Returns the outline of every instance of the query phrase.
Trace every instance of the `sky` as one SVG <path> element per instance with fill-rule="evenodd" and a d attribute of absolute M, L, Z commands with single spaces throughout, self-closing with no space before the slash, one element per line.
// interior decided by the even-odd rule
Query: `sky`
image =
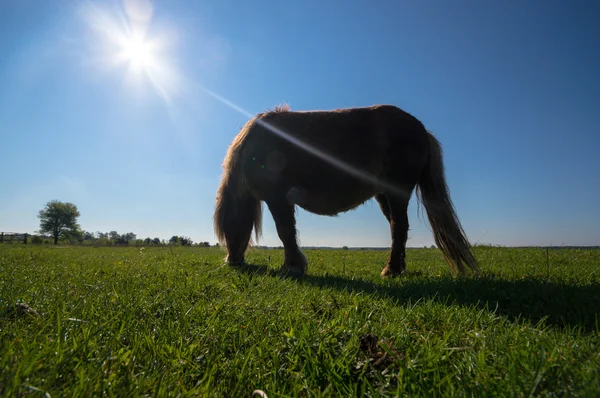
<path fill-rule="evenodd" d="M 81 212 L 79 222 L 85 231 L 135 232 L 139 238 L 184 235 L 196 241 L 217 242 L 212 227 L 215 196 L 227 147 L 251 115 L 287 102 L 293 110 L 330 109 L 391 103 L 418 117 L 442 142 L 448 187 L 463 226 L 471 243 L 512 246 L 531 245 L 600 245 L 600 74 L 600 2 L 595 0 L 563 1 L 353 1 L 208 1 L 174 0 L 152 3 L 145 0 L 116 1 L 0 0 L 0 231 L 34 233 L 39 227 L 38 211 L 51 199 L 75 203 Z M 355 210 L 333 217 L 318 216 L 299 209 L 297 225 L 302 246 L 390 246 L 389 226 L 373 199 Z M 434 244 L 430 227 L 413 198 L 409 207 L 409 247 Z M 280 245 L 271 215 L 265 210 L 263 245 Z"/>

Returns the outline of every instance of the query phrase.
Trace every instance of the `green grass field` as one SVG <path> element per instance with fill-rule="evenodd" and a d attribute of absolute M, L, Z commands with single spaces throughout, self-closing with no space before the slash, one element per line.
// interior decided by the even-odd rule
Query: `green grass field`
<path fill-rule="evenodd" d="M 485 274 L 477 278 L 453 278 L 438 249 L 411 249 L 408 253 L 408 275 L 393 280 L 378 277 L 387 257 L 387 251 L 306 250 L 310 274 L 301 280 L 279 278 L 276 272 L 283 258 L 282 250 L 251 250 L 248 254 L 249 267 L 233 268 L 223 265 L 224 252 L 213 248 L 148 248 L 38 247 L 0 244 L 0 395 L 5 396 L 174 396 L 251 396 L 253 389 L 262 389 L 269 398 L 291 396 L 590 396 L 600 396 L 600 250 L 563 249 L 546 251 L 541 249 L 474 248 Z M 40 315 L 24 311 L 16 303 L 26 303 Z"/>

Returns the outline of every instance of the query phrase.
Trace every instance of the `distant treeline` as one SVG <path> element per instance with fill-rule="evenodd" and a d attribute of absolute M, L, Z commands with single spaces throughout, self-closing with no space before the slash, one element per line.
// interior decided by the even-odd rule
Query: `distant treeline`
<path fill-rule="evenodd" d="M 132 232 L 121 234 L 116 231 L 104 232 L 99 232 L 80 231 L 82 232 L 66 234 L 58 240 L 58 244 L 82 245 L 105 246 L 194 246 L 209 247 L 213 246 L 208 241 L 195 243 L 191 238 L 184 236 L 173 235 L 169 240 L 161 239 L 157 237 L 153 238 L 147 237 L 143 239 L 138 238 L 136 234 Z M 48 235 L 29 235 L 29 242 L 33 244 L 53 244 L 53 237 Z M 219 246 L 217 242 L 214 246 Z"/>

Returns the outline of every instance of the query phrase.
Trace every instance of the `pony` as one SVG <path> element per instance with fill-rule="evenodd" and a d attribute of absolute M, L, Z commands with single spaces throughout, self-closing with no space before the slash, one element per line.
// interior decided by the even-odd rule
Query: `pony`
<path fill-rule="evenodd" d="M 229 147 L 222 165 L 224 171 L 217 193 L 213 219 L 215 233 L 221 246 L 226 248 L 226 261 L 231 265 L 245 265 L 245 253 L 252 240 L 252 229 L 258 241 L 262 232 L 262 201 L 266 204 L 275 222 L 277 233 L 284 246 L 284 261 L 279 273 L 302 277 L 307 271 L 308 261 L 298 246 L 296 225 L 296 205 L 317 215 L 334 216 L 353 209 L 374 197 L 390 225 L 392 241 L 388 261 L 380 273 L 383 277 L 403 274 L 406 270 L 406 244 L 409 226 L 407 211 L 412 192 L 416 189 L 417 200 L 423 203 L 437 245 L 451 269 L 463 275 L 469 270 L 477 272 L 478 266 L 452 203 L 445 177 L 441 144 L 417 118 L 393 105 L 379 105 L 331 110 L 293 111 L 286 105 L 254 115 L 242 128 Z"/>

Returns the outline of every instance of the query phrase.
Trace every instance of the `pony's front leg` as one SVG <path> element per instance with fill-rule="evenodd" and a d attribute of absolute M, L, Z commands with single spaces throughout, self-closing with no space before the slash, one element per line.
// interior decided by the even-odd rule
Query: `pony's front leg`
<path fill-rule="evenodd" d="M 306 272 L 308 263 L 306 258 L 299 248 L 296 235 L 296 229 L 295 210 L 294 205 L 289 202 L 284 196 L 281 199 L 271 200 L 266 201 L 266 202 L 275 222 L 278 235 L 283 244 L 285 252 L 285 258 L 284 263 L 280 269 L 280 273 L 292 276 L 303 276 Z"/>

